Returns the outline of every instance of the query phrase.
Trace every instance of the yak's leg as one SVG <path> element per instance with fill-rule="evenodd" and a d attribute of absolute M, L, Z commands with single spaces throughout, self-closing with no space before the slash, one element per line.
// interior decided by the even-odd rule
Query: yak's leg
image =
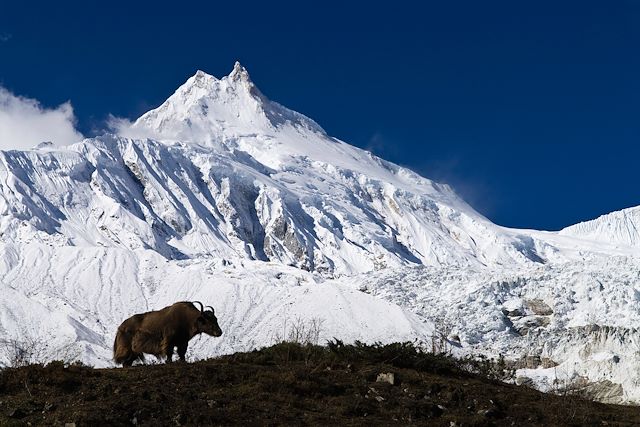
<path fill-rule="evenodd" d="M 174 349 L 174 345 L 167 340 L 168 339 L 163 339 L 162 343 L 161 344 L 161 348 L 164 355 L 166 355 L 166 363 L 171 363 Z"/>
<path fill-rule="evenodd" d="M 123 363 L 123 367 L 131 367 L 136 358 L 137 357 L 129 356 Z"/>
<path fill-rule="evenodd" d="M 188 345 L 188 342 L 183 343 L 185 344 L 181 344 L 177 346 L 177 352 L 181 362 L 185 362 L 186 361 L 185 357 Z"/>
<path fill-rule="evenodd" d="M 131 352 L 123 363 L 123 367 L 131 367 L 136 360 L 139 360 L 144 361 L 143 355 L 138 353 L 135 353 Z"/>

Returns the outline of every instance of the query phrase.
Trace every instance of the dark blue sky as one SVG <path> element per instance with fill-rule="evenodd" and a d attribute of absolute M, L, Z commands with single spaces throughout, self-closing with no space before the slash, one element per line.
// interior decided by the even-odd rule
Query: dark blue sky
<path fill-rule="evenodd" d="M 101 6 L 64 2 L 25 2 L 21 5 L 0 4 L 0 84 L 17 94 L 33 97 L 50 107 L 71 99 L 83 133 L 88 136 L 103 128 L 107 114 L 134 118 L 159 104 L 198 68 L 218 76 L 227 75 L 238 58 L 266 96 L 315 119 L 331 134 L 434 179 L 450 183 L 471 204 L 498 224 L 530 228 L 554 229 L 640 203 L 640 177 L 640 0 L 616 1 L 555 1 L 516 2 L 438 1 L 419 5 L 400 1 L 354 6 L 328 2 L 206 2 L 176 2 L 172 5 L 101 2 Z"/>

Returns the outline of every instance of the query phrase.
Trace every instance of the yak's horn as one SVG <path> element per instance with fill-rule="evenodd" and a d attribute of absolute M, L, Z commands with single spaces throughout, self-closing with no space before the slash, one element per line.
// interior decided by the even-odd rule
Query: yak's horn
<path fill-rule="evenodd" d="M 206 306 L 206 308 L 210 308 L 212 313 L 214 313 L 214 311 L 213 307 L 209 306 Z"/>
<path fill-rule="evenodd" d="M 202 303 L 198 301 L 192 301 L 192 304 L 196 304 L 196 303 L 200 305 L 200 311 L 202 312 L 204 311 L 204 307 Z"/>

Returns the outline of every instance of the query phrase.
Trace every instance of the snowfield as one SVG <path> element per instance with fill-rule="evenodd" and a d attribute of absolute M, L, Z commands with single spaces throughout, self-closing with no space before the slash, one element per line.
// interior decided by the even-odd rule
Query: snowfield
<path fill-rule="evenodd" d="M 111 366 L 111 347 L 117 326 L 131 314 L 161 308 L 178 300 L 200 300 L 215 307 L 224 335 L 219 339 L 204 337 L 193 339 L 188 356 L 201 358 L 269 345 L 303 325 L 317 327 L 318 339 L 429 342 L 435 333 L 446 333 L 456 354 L 502 354 L 519 363 L 518 380 L 549 390 L 575 382 L 590 383 L 595 397 L 612 402 L 640 402 L 640 263 L 639 208 L 631 208 L 555 232 L 509 229 L 494 224 L 472 209 L 449 188 L 332 137 L 310 119 L 267 99 L 252 83 L 246 70 L 237 63 L 230 75 L 220 79 L 199 71 L 161 105 L 133 122 L 119 121 L 116 134 L 107 134 L 62 148 L 44 144 L 28 151 L 0 151 L 0 338 L 0 364 L 10 364 L 16 357 L 16 341 L 38 360 L 77 359 L 98 366 Z"/>

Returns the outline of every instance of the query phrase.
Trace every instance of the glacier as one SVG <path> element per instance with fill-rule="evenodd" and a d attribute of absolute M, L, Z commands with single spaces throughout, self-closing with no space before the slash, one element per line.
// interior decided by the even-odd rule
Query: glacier
<path fill-rule="evenodd" d="M 132 122 L 118 120 L 114 131 L 60 148 L 46 143 L 29 150 L 0 152 L 0 334 L 0 364 L 11 364 L 11 342 L 27 342 L 40 360 L 75 359 L 97 366 L 111 366 L 111 345 L 118 324 L 133 313 L 160 308 L 177 300 L 200 300 L 215 307 L 224 334 L 220 339 L 198 338 L 187 355 L 198 359 L 272 344 L 306 321 L 321 325 L 319 339 L 430 342 L 432 335 L 445 332 L 455 354 L 503 355 L 519 364 L 518 378 L 547 391 L 576 380 L 596 385 L 594 397 L 611 402 L 640 402 L 640 248 L 638 207 L 624 210 L 556 232 L 512 229 L 496 225 L 473 209 L 450 188 L 328 135 L 316 122 L 269 99 L 253 84 L 247 71 L 237 62 L 230 74 L 220 79 L 198 70 L 161 105 Z"/>

